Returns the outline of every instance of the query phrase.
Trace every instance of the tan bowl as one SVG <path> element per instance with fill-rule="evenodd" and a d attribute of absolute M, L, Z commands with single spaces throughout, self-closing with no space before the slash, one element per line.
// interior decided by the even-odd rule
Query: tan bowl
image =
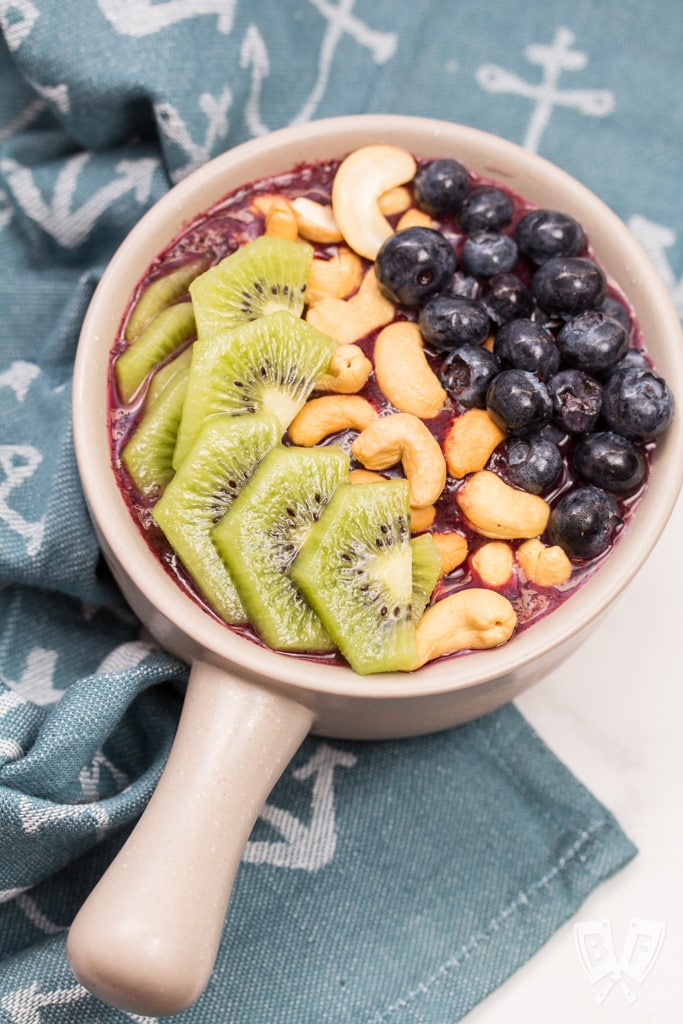
<path fill-rule="evenodd" d="M 107 423 L 109 354 L 130 295 L 152 260 L 191 219 L 238 186 L 309 161 L 342 156 L 359 146 L 380 142 L 397 144 L 422 157 L 452 156 L 484 175 L 493 177 L 538 205 L 569 212 L 583 224 L 599 261 L 634 305 L 648 350 L 675 394 L 683 396 L 683 339 L 679 321 L 660 278 L 625 226 L 600 200 L 561 170 L 511 143 L 470 128 L 422 118 L 368 115 L 329 119 L 279 131 L 226 152 L 176 186 L 145 215 L 114 256 L 94 296 L 82 329 L 74 376 L 74 426 L 77 457 L 86 497 L 104 553 L 128 602 L 162 646 L 193 665 L 177 739 L 159 786 L 132 837 L 77 916 L 66 947 L 75 975 L 99 998 L 129 1012 L 152 1015 L 175 1013 L 190 1005 L 201 993 L 211 973 L 234 877 L 245 843 L 268 793 L 309 730 L 331 737 L 366 739 L 405 737 L 447 728 L 495 709 L 537 681 L 572 650 L 636 574 L 662 532 L 677 497 L 683 474 L 683 419 L 678 415 L 658 445 L 648 488 L 634 520 L 600 571 L 558 610 L 500 648 L 428 665 L 413 673 L 361 677 L 344 667 L 320 664 L 266 650 L 220 626 L 175 584 L 148 548 L 122 499 L 111 464 Z"/>

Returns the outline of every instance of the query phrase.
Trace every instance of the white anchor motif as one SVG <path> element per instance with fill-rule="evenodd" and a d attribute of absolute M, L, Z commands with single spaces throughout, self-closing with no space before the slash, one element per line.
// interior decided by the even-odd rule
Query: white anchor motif
<path fill-rule="evenodd" d="M 614 110 L 614 97 L 610 90 L 582 89 L 562 90 L 557 87 L 562 71 L 580 71 L 587 65 L 586 53 L 570 49 L 576 38 L 569 29 L 560 26 L 551 45 L 531 44 L 523 50 L 527 60 L 543 69 L 543 80 L 538 84 L 529 83 L 516 75 L 496 65 L 483 65 L 477 70 L 476 77 L 479 85 L 488 92 L 516 94 L 536 102 L 523 144 L 526 149 L 537 153 L 544 131 L 556 106 L 573 108 L 588 116 L 604 117 Z"/>
<path fill-rule="evenodd" d="M 65 691 L 54 686 L 54 675 L 58 657 L 57 651 L 43 647 L 38 645 L 32 648 L 26 657 L 24 668 L 19 679 L 15 682 L 0 674 L 0 680 L 24 701 L 39 706 L 48 706 L 58 702 Z"/>
<path fill-rule="evenodd" d="M 54 1007 L 67 1006 L 85 999 L 92 998 L 89 992 L 82 985 L 76 985 L 66 988 L 59 988 L 46 992 L 40 990 L 39 982 L 34 981 L 30 985 L 5 995 L 0 1001 L 0 1007 L 8 1017 L 12 1024 L 44 1024 L 42 1011 Z M 125 1017 L 140 1024 L 158 1024 L 158 1018 L 136 1015 L 125 1011 Z"/>
<path fill-rule="evenodd" d="M 343 36 L 348 34 L 360 45 L 369 50 L 376 64 L 383 64 L 393 56 L 396 50 L 398 39 L 397 34 L 378 31 L 373 29 L 353 14 L 354 0 L 340 0 L 336 6 L 325 0 L 307 0 L 327 22 L 318 57 L 317 77 L 309 94 L 298 113 L 291 119 L 290 124 L 300 124 L 310 120 L 325 94 L 336 50 Z M 251 65 L 252 69 L 250 93 L 245 108 L 245 117 L 250 133 L 255 136 L 265 135 L 269 130 L 260 116 L 260 97 L 263 81 L 270 69 L 268 50 L 257 26 L 252 24 L 248 29 L 241 49 L 240 62 L 243 69 Z"/>
<path fill-rule="evenodd" d="M 71 103 L 68 85 L 63 83 L 52 86 L 44 85 L 31 78 L 26 79 L 35 91 L 45 100 L 53 104 L 61 114 L 66 115 L 70 112 L 71 107 Z"/>
<path fill-rule="evenodd" d="M 97 0 L 98 6 L 106 18 L 119 34 L 138 38 L 155 33 L 183 20 L 192 19 L 198 16 L 213 15 L 217 17 L 216 27 L 221 34 L 227 35 L 232 31 L 236 0 L 165 0 L 158 2 L 151 0 Z"/>
<path fill-rule="evenodd" d="M 99 217 L 111 204 L 131 190 L 137 202 L 143 204 L 150 195 L 153 175 L 159 164 L 155 158 L 123 159 L 115 165 L 116 176 L 76 209 L 72 209 L 73 197 L 80 175 L 93 154 L 84 151 L 69 159 L 57 176 L 51 203 L 46 203 L 37 187 L 30 169 L 9 158 L 0 161 L 0 169 L 6 176 L 6 181 L 25 213 L 66 249 L 74 249 L 87 238 Z"/>
<path fill-rule="evenodd" d="M 266 803 L 259 816 L 261 820 L 275 828 L 283 837 L 283 842 L 274 842 L 249 840 L 241 860 L 251 864 L 266 864 L 291 869 L 301 869 L 311 872 L 316 871 L 332 861 L 336 847 L 336 830 L 333 781 L 335 767 L 352 768 L 357 762 L 357 758 L 349 752 L 337 750 L 323 742 L 318 747 L 310 759 L 292 774 L 300 782 L 315 776 L 311 800 L 311 820 L 308 826 L 296 818 L 288 811 Z"/>
<path fill-rule="evenodd" d="M 40 367 L 31 362 L 20 360 L 14 360 L 8 368 L 0 373 L 0 388 L 11 388 L 17 401 L 22 403 L 25 399 L 31 384 L 41 373 Z"/>
<path fill-rule="evenodd" d="M 43 459 L 42 453 L 31 445 L 0 445 L 0 473 L 4 474 L 4 479 L 0 484 L 0 520 L 5 522 L 7 526 L 25 540 L 27 553 L 31 556 L 35 556 L 41 548 L 45 527 L 45 515 L 36 521 L 28 521 L 8 504 L 9 495 L 28 479 L 33 476 Z"/>
<path fill-rule="evenodd" d="M 3 29 L 8 47 L 12 51 L 16 51 L 30 34 L 39 15 L 39 11 L 30 0 L 0 0 L 0 25 Z"/>
<path fill-rule="evenodd" d="M 0 129 L 0 142 L 21 131 L 34 121 L 42 113 L 45 108 L 45 101 L 41 98 L 34 98 L 10 121 L 6 125 Z"/>
<path fill-rule="evenodd" d="M 204 141 L 200 144 L 195 143 L 186 124 L 175 107 L 170 102 L 156 103 L 154 109 L 164 135 L 180 147 L 189 158 L 186 164 L 174 170 L 172 175 L 175 183 L 200 166 L 209 159 L 216 141 L 226 136 L 228 129 L 227 113 L 232 101 L 232 94 L 229 88 L 225 88 L 218 98 L 208 93 L 201 94 L 198 101 L 199 108 L 205 114 L 208 123 Z"/>
<path fill-rule="evenodd" d="M 643 247 L 663 281 L 669 291 L 678 315 L 683 318 L 683 277 L 677 280 L 666 253 L 677 241 L 675 232 L 669 227 L 650 220 L 641 215 L 635 214 L 628 219 L 628 227 Z"/>

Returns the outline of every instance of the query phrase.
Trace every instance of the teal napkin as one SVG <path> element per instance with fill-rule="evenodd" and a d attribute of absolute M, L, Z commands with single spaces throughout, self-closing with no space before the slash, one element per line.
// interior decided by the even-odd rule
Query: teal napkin
<path fill-rule="evenodd" d="M 144 808 L 165 761 L 178 717 L 187 668 L 155 646 L 125 606 L 100 557 L 75 472 L 70 423 L 71 370 L 80 324 L 99 276 L 120 241 L 150 205 L 191 170 L 240 141 L 295 122 L 350 112 L 404 112 L 452 119 L 498 133 L 562 165 L 605 199 L 646 244 L 683 311 L 683 217 L 677 175 L 683 148 L 679 12 L 676 0 L 587 2 L 500 0 L 495 10 L 471 0 L 397 4 L 388 0 L 286 0 L 241 4 L 231 0 L 72 0 L 2 0 L 0 9 L 0 1024 L 75 1024 L 143 1019 L 109 1009 L 87 994 L 71 974 L 64 954 L 65 934 L 72 916 Z M 244 854 L 213 979 L 201 1000 L 178 1020 L 243 1024 L 441 1024 L 458 1020 L 529 958 L 599 883 L 627 863 L 636 851 L 612 817 L 555 758 L 511 705 L 474 723 L 422 739 L 368 745 L 308 738 L 272 794 Z M 301 827 L 325 838 L 302 847 L 295 837 Z"/>

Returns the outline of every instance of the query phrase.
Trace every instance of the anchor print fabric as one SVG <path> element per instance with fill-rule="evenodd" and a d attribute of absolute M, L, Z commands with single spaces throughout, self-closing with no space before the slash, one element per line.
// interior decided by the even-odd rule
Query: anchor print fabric
<path fill-rule="evenodd" d="M 683 314 L 683 216 L 679 180 L 683 154 L 683 30 L 677 1 L 501 0 L 495 5 L 447 0 L 402 5 L 391 0 L 121 0 L 0 0 L 0 1024 L 73 1024 L 146 1019 L 107 1008 L 78 985 L 65 960 L 65 937 L 71 918 L 145 806 L 165 761 L 179 714 L 187 667 L 157 648 L 124 604 L 102 561 L 85 509 L 74 461 L 70 422 L 71 374 L 79 327 L 100 273 L 127 232 L 168 188 L 212 157 L 247 139 L 293 123 L 354 112 L 408 113 L 451 119 L 497 133 L 559 164 L 604 198 L 646 247 Z M 268 800 L 244 853 L 216 968 L 206 994 L 177 1020 L 245 1024 L 444 1024 L 457 1021 L 527 960 L 598 884 L 629 861 L 636 851 L 613 818 L 562 766 L 511 705 L 470 725 L 414 740 L 369 745 L 308 738 Z"/>

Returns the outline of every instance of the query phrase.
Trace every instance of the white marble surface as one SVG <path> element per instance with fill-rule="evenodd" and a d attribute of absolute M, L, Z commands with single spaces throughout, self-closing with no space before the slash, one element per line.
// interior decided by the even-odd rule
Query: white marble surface
<path fill-rule="evenodd" d="M 501 1024 L 502 1020 L 564 1024 L 663 1024 L 682 1019 L 683 999 L 683 520 L 682 497 L 661 539 L 645 566 L 604 620 L 604 625 L 558 670 L 518 700 L 516 704 L 551 749 L 612 812 L 640 851 L 633 861 L 598 889 L 532 960 L 466 1017 L 467 1024 Z M 665 922 L 666 934 L 656 962 L 642 984 L 627 982 L 636 999 L 630 1005 L 617 984 L 600 1005 L 595 999 L 600 985 L 591 986 L 575 948 L 574 927 L 578 922 L 610 921 L 617 955 L 622 951 L 631 919 Z"/>

